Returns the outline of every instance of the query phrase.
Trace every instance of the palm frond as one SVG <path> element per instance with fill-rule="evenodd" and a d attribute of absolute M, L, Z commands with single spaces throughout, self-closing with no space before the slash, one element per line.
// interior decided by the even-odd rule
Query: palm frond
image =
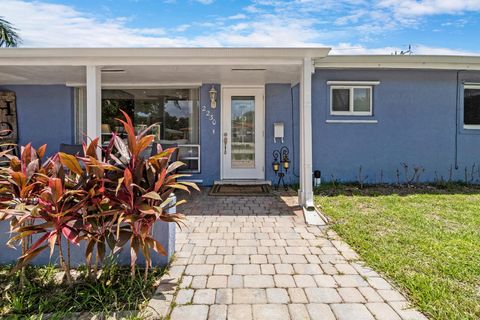
<path fill-rule="evenodd" d="M 21 41 L 20 37 L 17 32 L 17 30 L 12 24 L 1 17 L 0 18 L 0 47 L 16 47 Z"/>

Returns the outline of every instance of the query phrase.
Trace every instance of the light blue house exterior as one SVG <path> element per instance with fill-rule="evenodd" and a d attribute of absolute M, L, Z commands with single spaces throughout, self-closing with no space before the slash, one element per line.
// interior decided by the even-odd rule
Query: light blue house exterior
<path fill-rule="evenodd" d="M 246 175 L 245 179 L 266 181 L 276 183 L 277 177 L 272 169 L 273 151 L 288 146 L 291 165 L 286 175 L 287 183 L 299 183 L 306 193 L 311 193 L 312 175 L 315 170 L 321 171 L 322 181 L 385 183 L 403 182 L 410 179 L 426 182 L 438 180 L 465 180 L 478 182 L 480 178 L 480 124 L 464 124 L 464 93 L 467 87 L 474 90 L 480 81 L 480 57 L 406 56 L 328 56 L 328 48 L 298 49 L 184 49 L 17 49 L 0 49 L 0 91 L 10 91 L 16 94 L 19 145 L 31 142 L 36 146 L 47 142 L 49 155 L 58 152 L 60 144 L 80 144 L 82 135 L 103 135 L 102 111 L 105 94 L 130 88 L 137 90 L 160 88 L 194 90 L 190 112 L 195 115 L 188 130 L 195 149 L 184 149 L 193 153 L 191 178 L 203 186 L 211 186 L 217 181 L 230 180 L 225 172 L 225 157 L 230 140 L 234 139 L 231 128 L 226 132 L 225 108 L 231 101 L 223 101 L 228 88 L 249 90 L 254 87 L 262 91 L 262 108 L 256 111 L 256 117 L 262 116 L 261 126 L 257 126 L 247 134 L 255 135 L 252 144 L 263 146 L 254 152 L 255 163 L 246 164 L 258 168 L 257 175 Z M 371 101 L 368 112 L 345 114 L 332 111 L 332 88 L 369 87 Z M 162 141 L 179 130 L 167 128 L 158 138 Z M 274 137 L 274 123 L 283 126 L 283 137 Z M 306 195 L 302 202 L 306 203 L 312 196 Z M 418 169 L 418 175 L 413 179 L 414 168 Z M 83 87 L 84 98 L 79 99 Z M 212 101 L 212 88 L 216 95 Z"/>
<path fill-rule="evenodd" d="M 362 180 L 366 183 L 397 183 L 397 169 L 400 182 L 406 181 L 404 164 L 408 166 L 408 179 L 412 178 L 414 167 L 421 168 L 420 181 L 431 182 L 438 180 L 465 180 L 465 174 L 467 170 L 467 181 L 471 181 L 473 167 L 473 181 L 480 182 L 480 176 L 478 170 L 480 163 L 480 131 L 476 128 L 468 129 L 464 128 L 464 83 L 480 83 L 480 72 L 453 70 L 379 69 L 317 69 L 312 79 L 313 167 L 322 171 L 325 180 L 352 181 Z M 332 80 L 350 81 L 373 80 L 380 82 L 373 89 L 373 114 L 369 116 L 332 116 L 329 111 L 330 99 L 327 82 Z"/>
<path fill-rule="evenodd" d="M 313 205 L 313 171 L 321 171 L 322 181 L 374 183 L 392 183 L 410 181 L 429 182 L 455 180 L 480 183 L 480 57 L 424 56 L 328 56 L 329 48 L 209 49 L 176 48 L 172 49 L 0 49 L 0 104 L 6 93 L 15 93 L 18 144 L 24 145 L 30 142 L 36 147 L 48 143 L 48 156 L 58 152 L 62 144 L 80 144 L 87 137 L 101 136 L 105 142 L 114 131 L 121 133 L 115 122 L 119 108 L 131 113 L 138 127 L 158 123 L 155 132 L 157 142 L 165 146 L 175 144 L 180 148 L 179 159 L 187 163 L 191 179 L 204 186 L 210 186 L 216 183 L 263 182 L 276 184 L 278 177 L 273 170 L 274 151 L 287 147 L 289 164 L 285 179 L 288 184 L 300 184 L 299 203 L 307 209 Z M 4 116 L 10 111 L 3 103 L 0 107 L 0 129 L 10 128 Z M 12 261 L 17 254 L 0 248 L 0 262 Z M 8 238 L 6 223 L 0 225 L 0 240 Z M 173 252 L 171 233 L 167 232 L 166 247 Z M 49 259 L 42 255 L 36 263 L 43 263 Z"/>

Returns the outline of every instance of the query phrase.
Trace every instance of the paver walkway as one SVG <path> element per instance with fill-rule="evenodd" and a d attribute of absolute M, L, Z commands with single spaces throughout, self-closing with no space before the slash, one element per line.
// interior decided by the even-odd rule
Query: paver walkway
<path fill-rule="evenodd" d="M 306 226 L 301 209 L 295 205 L 296 197 L 291 195 L 264 197 L 230 197 L 208 196 L 205 189 L 201 194 L 197 194 L 178 210 L 188 216 L 187 226 L 177 232 L 177 251 L 174 269 L 182 272 L 181 283 L 174 299 L 171 320 L 234 319 L 244 320 L 255 319 L 347 319 L 351 320 L 378 319 L 394 320 L 399 319 L 426 319 L 421 313 L 409 308 L 406 299 L 378 274 L 365 266 L 359 261 L 355 252 L 327 227 Z"/>

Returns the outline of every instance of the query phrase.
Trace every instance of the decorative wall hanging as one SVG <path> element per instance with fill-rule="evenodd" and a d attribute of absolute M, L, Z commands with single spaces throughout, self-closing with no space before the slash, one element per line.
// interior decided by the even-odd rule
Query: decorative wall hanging
<path fill-rule="evenodd" d="M 16 97 L 14 92 L 6 91 L 0 91 L 0 140 L 3 143 L 7 142 L 10 143 L 17 143 L 18 141 L 17 113 L 16 112 Z"/>

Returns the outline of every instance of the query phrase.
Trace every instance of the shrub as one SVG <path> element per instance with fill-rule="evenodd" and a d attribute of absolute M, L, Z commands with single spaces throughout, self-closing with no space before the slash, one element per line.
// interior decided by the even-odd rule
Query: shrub
<path fill-rule="evenodd" d="M 171 163 L 171 158 L 176 148 L 160 149 L 151 156 L 145 154 L 155 137 L 147 134 L 151 127 L 137 134 L 131 120 L 124 112 L 125 120 L 118 119 L 122 124 L 127 135 L 126 142 L 114 133 L 105 148 L 99 147 L 99 138 L 93 139 L 90 143 L 83 146 L 83 156 L 74 156 L 60 152 L 43 162 L 46 147 L 45 145 L 36 150 L 29 144 L 22 148 L 20 158 L 7 152 L 1 154 L 9 158 L 9 166 L 0 171 L 0 195 L 2 199 L 2 207 L 0 211 L 0 220 L 10 219 L 13 236 L 8 242 L 9 246 L 22 245 L 22 253 L 14 271 L 23 267 L 43 250 L 50 249 L 50 257 L 56 249 L 59 255 L 61 267 L 65 270 L 67 281 L 71 283 L 69 255 L 70 244 L 77 245 L 81 242 L 86 243 L 85 261 L 89 271 L 91 270 L 92 256 L 95 255 L 94 272 L 105 257 L 107 246 L 114 254 L 129 244 L 131 259 L 131 274 L 134 278 L 137 258 L 141 252 L 146 260 L 145 277 L 151 265 L 150 251 L 165 255 L 165 249 L 152 235 L 153 224 L 159 221 L 180 223 L 185 216 L 178 214 L 166 214 L 167 209 L 180 203 L 172 203 L 170 195 L 177 189 L 189 192 L 190 188 L 199 189 L 194 183 L 176 180 L 187 175 L 177 174 L 176 170 L 184 164 L 177 161 Z M 67 258 L 62 249 L 62 241 L 68 242 Z M 31 237 L 36 236 L 36 242 L 30 243 Z M 102 158 L 97 154 L 102 149 Z"/>

